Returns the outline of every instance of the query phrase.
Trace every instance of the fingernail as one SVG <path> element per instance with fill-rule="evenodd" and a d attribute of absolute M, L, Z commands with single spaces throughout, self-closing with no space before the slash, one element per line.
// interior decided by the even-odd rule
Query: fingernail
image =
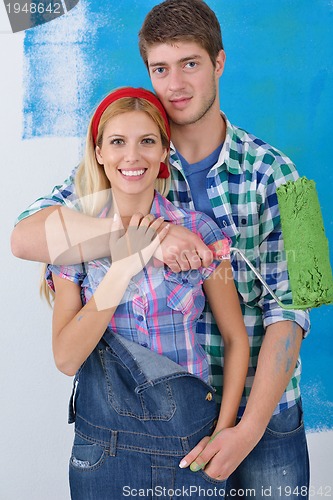
<path fill-rule="evenodd" d="M 198 463 L 194 462 L 190 465 L 190 469 L 192 472 L 196 472 L 199 471 L 202 467 L 202 465 L 196 464 Z"/>
<path fill-rule="evenodd" d="M 114 213 L 113 220 L 115 223 L 118 219 L 119 221 L 119 217 L 118 213 Z"/>
<path fill-rule="evenodd" d="M 184 459 L 183 458 L 179 464 L 180 469 L 181 468 L 185 468 L 188 464 L 186 460 Z"/>

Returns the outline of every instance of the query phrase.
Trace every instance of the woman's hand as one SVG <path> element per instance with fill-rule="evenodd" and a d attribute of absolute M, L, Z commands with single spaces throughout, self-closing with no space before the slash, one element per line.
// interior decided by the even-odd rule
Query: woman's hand
<path fill-rule="evenodd" d="M 169 228 L 169 224 L 160 229 L 164 221 L 162 217 L 155 219 L 153 215 L 149 214 L 145 216 L 139 213 L 132 215 L 126 232 L 124 229 L 119 215 L 115 213 L 110 240 L 110 249 L 112 265 L 122 266 L 127 276 L 132 277 L 141 271 L 149 261 L 168 232 Z"/>

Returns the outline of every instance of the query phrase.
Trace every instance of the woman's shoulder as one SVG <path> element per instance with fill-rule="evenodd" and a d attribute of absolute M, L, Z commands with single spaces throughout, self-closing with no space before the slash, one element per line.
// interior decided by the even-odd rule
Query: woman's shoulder
<path fill-rule="evenodd" d="M 163 216 L 165 220 L 177 224 L 186 226 L 198 226 L 206 224 L 213 229 L 218 229 L 217 223 L 210 217 L 206 214 L 202 212 L 178 206 L 171 202 L 169 200 L 158 193 L 156 193 L 152 208 L 152 212 L 155 217 Z"/>

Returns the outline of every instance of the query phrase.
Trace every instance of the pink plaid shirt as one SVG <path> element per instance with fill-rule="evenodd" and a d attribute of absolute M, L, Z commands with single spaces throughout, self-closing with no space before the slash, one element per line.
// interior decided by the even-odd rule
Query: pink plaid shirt
<path fill-rule="evenodd" d="M 203 281 L 208 278 L 220 262 L 215 260 L 210 267 L 175 274 L 165 266 L 155 267 L 152 259 L 141 272 L 132 278 L 127 289 L 110 322 L 108 328 L 126 338 L 169 358 L 183 367 L 191 373 L 207 381 L 209 377 L 208 359 L 205 351 L 198 341 L 196 329 L 198 320 L 201 316 L 205 305 L 205 298 L 202 287 Z M 163 216 L 166 221 L 183 226 L 198 234 L 207 245 L 224 239 L 224 235 L 215 223 L 205 214 L 176 207 L 164 197 L 156 192 L 151 212 L 156 217 Z M 82 300 L 83 304 L 89 300 L 106 273 L 110 266 L 110 259 L 104 258 L 70 266 L 59 266 L 49 265 L 46 276 L 49 286 L 53 288 L 51 272 L 76 283 L 82 288 Z"/>

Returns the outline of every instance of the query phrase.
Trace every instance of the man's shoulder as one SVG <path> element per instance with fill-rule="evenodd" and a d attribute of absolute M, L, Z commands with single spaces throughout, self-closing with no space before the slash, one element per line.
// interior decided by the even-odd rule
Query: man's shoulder
<path fill-rule="evenodd" d="M 260 176 L 270 176 L 277 178 L 281 178 L 297 175 L 295 166 L 292 160 L 283 152 L 266 141 L 242 128 L 232 124 L 227 120 L 226 151 L 227 155 L 225 161 L 231 165 L 237 164 L 243 172 L 250 172 Z"/>
<path fill-rule="evenodd" d="M 274 158 L 282 158 L 284 162 L 292 163 L 289 157 L 280 150 L 264 140 L 242 128 L 231 123 L 227 121 L 227 137 L 230 142 L 230 147 L 234 150 L 241 152 L 247 151 L 250 154 L 257 157 L 262 157 L 266 155 L 270 156 Z"/>

